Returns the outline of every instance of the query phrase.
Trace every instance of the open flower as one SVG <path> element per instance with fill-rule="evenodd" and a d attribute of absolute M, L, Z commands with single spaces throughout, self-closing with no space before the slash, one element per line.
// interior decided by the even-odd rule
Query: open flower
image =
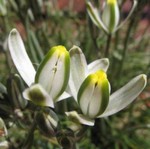
<path fill-rule="evenodd" d="M 97 71 L 98 70 L 102 70 L 106 72 L 109 66 L 109 60 L 106 58 L 99 59 L 94 61 L 88 65 L 87 64 L 85 57 L 81 49 L 77 46 L 73 46 L 69 51 L 71 60 L 70 74 L 69 85 L 71 94 L 77 102 L 77 97 L 78 91 L 81 85 L 85 79 L 88 75 Z"/>
<path fill-rule="evenodd" d="M 90 3 L 92 2 L 87 2 L 87 9 L 88 13 L 94 24 L 98 27 L 103 29 L 106 33 L 110 34 L 115 32 L 116 31 L 126 22 L 133 12 L 137 3 L 137 0 L 133 0 L 133 4 L 131 9 L 128 15 L 125 20 L 121 23 L 119 25 L 120 17 L 120 13 L 118 5 L 117 0 L 106 0 L 105 4 L 104 5 L 104 9 L 101 15 L 100 13 L 101 12 Z"/>
<path fill-rule="evenodd" d="M 128 83 L 124 86 L 112 94 L 110 96 L 110 85 L 105 71 L 106 71 L 108 67 L 108 63 L 107 62 L 107 66 L 105 62 L 102 66 L 101 59 L 94 62 L 87 66 L 85 63 L 85 58 L 81 50 L 77 47 L 73 47 L 70 51 L 71 61 L 71 66 L 70 79 L 69 83 L 71 92 L 78 91 L 74 93 L 74 95 L 75 99 L 78 103 L 81 110 L 83 114 L 79 114 L 75 111 L 67 112 L 66 113 L 70 118 L 75 119 L 82 124 L 89 125 L 94 125 L 94 120 L 95 118 L 106 117 L 114 114 L 118 112 L 127 106 L 133 101 L 135 100 L 137 96 L 141 93 L 145 86 L 147 82 L 147 78 L 146 75 L 142 74 L 134 78 Z M 85 72 L 84 70 L 87 70 L 89 67 L 89 65 L 92 71 L 89 71 L 90 73 Z M 96 62 L 99 62 L 100 66 L 96 65 Z M 79 59 L 76 63 L 75 59 Z M 79 62 L 82 67 L 79 67 Z M 96 67 L 92 67 L 90 66 L 94 66 L 94 63 Z M 79 78 L 83 79 L 79 81 Z M 76 70 L 75 72 L 75 68 L 77 68 Z"/>
<path fill-rule="evenodd" d="M 39 66 L 37 73 L 35 70 L 27 54 L 22 40 L 17 30 L 13 29 L 10 33 L 8 40 L 8 44 L 11 56 L 14 63 L 18 71 L 22 77 L 23 79 L 29 87 L 25 90 L 23 94 L 26 99 L 31 100 L 36 104 L 42 106 L 47 106 L 54 107 L 53 102 L 55 102 L 68 97 L 70 95 L 65 92 L 64 92 L 67 86 L 69 78 L 70 68 L 70 58 L 69 53 L 64 46 L 58 46 L 52 47 L 43 60 Z M 40 99 L 38 98 L 41 97 Z"/>

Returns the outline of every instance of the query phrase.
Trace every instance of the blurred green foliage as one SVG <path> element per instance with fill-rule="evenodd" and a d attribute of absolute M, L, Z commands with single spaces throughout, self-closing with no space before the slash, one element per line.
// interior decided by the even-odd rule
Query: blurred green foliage
<path fill-rule="evenodd" d="M 53 45 L 64 45 L 68 50 L 74 45 L 80 46 L 87 58 L 88 62 L 103 57 L 107 39 L 107 37 L 104 32 L 93 25 L 86 12 L 86 11 L 80 13 L 72 10 L 70 8 L 63 10 L 59 9 L 55 0 L 39 0 L 35 1 L 31 0 L 0 0 L 0 83 L 0 117 L 3 118 L 9 133 L 5 138 L 10 144 L 10 148 L 55 149 L 59 149 L 60 147 L 55 139 L 44 136 L 39 130 L 35 130 L 34 134 L 31 134 L 29 141 L 26 137 L 32 128 L 37 128 L 34 125 L 33 118 L 35 107 L 30 102 L 27 106 L 19 100 L 24 100 L 20 93 L 26 88 L 22 81 L 18 84 L 13 73 L 16 72 L 15 68 L 12 64 L 8 51 L 7 42 L 7 38 L 9 33 L 12 28 L 17 28 L 24 39 L 27 51 L 36 69 L 45 54 Z M 129 149 L 146 149 L 150 148 L 150 144 L 149 140 L 150 136 L 150 108 L 150 45 L 149 41 L 150 35 L 150 30 L 149 26 L 150 22 L 150 16 L 147 15 L 144 19 L 142 18 L 145 7 L 150 8 L 150 6 L 147 0 L 138 0 L 138 4 L 134 13 L 125 25 L 113 35 L 111 40 L 109 57 L 110 61 L 110 67 L 108 73 L 109 79 L 112 85 L 112 91 L 116 90 L 134 76 L 143 73 L 148 74 L 148 84 L 144 92 L 139 96 L 138 100 L 131 105 L 125 110 L 113 116 L 103 119 L 96 120 L 95 126 L 87 129 L 87 131 L 83 133 L 83 137 L 79 138 L 75 145 L 77 149 Z M 75 110 L 77 105 L 70 99 L 72 101 L 61 101 L 56 109 L 61 116 L 62 112 L 59 107 L 68 108 L 73 107 Z M 65 117 L 61 119 L 67 123 L 61 125 L 65 128 L 69 124 Z M 12 83 L 13 80 L 16 84 Z"/>

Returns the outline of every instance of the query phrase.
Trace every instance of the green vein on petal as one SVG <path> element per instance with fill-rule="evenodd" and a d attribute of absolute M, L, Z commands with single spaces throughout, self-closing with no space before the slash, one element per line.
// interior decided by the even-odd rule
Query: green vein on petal
<path fill-rule="evenodd" d="M 54 46 L 56 47 L 52 47 L 41 63 L 39 67 L 36 75 L 35 80 L 36 83 L 40 83 L 45 90 L 50 94 L 54 101 L 56 101 L 59 96 L 63 93 L 67 86 L 69 78 L 70 66 L 70 59 L 69 52 L 62 46 Z M 62 51 L 64 52 L 59 52 Z"/>
<path fill-rule="evenodd" d="M 108 33 L 108 30 L 104 23 L 103 23 L 101 18 L 99 14 L 99 12 L 96 7 L 95 9 L 92 4 L 90 3 L 92 2 L 87 2 L 87 10 L 90 17 L 93 22 L 97 27 L 101 28 L 106 32 Z"/>

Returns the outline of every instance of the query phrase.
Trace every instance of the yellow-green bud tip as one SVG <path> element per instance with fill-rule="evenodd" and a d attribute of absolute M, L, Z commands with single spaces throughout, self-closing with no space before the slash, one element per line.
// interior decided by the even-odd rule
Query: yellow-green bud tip
<path fill-rule="evenodd" d="M 65 47 L 60 45 L 61 46 L 57 46 L 53 47 L 57 50 L 59 56 L 67 52 L 68 52 Z"/>
<path fill-rule="evenodd" d="M 111 4 L 115 5 L 117 2 L 117 0 L 107 0 L 107 4 Z"/>
<path fill-rule="evenodd" d="M 105 80 L 107 80 L 107 76 L 105 72 L 102 70 L 100 70 L 95 73 L 91 75 L 91 76 L 93 83 L 100 83 L 104 81 Z"/>

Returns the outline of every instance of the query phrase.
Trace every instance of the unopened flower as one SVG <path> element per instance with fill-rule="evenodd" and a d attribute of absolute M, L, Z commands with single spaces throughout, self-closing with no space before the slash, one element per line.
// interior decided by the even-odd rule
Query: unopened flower
<path fill-rule="evenodd" d="M 39 105 L 44 106 L 48 106 L 53 107 L 53 102 L 60 100 L 68 97 L 70 95 L 65 92 L 64 92 L 67 86 L 69 78 L 70 68 L 70 58 L 69 53 L 64 46 L 58 46 L 52 47 L 43 60 L 39 66 L 37 73 L 35 70 L 27 54 L 22 40 L 17 30 L 13 29 L 10 33 L 8 40 L 8 44 L 11 56 L 14 63 L 18 71 L 22 77 L 23 79 L 29 87 L 29 88 L 25 90 L 24 94 L 23 94 L 26 99 L 31 100 L 36 104 Z M 41 100 L 37 98 L 41 97 Z M 50 100 L 54 101 L 52 102 Z M 38 97 L 36 96 L 39 95 Z"/>
<path fill-rule="evenodd" d="M 108 63 L 105 65 L 97 66 L 90 69 L 92 70 L 87 76 L 87 71 L 84 71 L 88 68 L 85 62 L 85 58 L 81 50 L 77 47 L 73 47 L 70 52 L 71 54 L 71 69 L 69 85 L 70 87 L 70 91 L 75 98 L 76 102 L 77 101 L 82 112 L 82 114 L 78 114 L 78 113 L 74 111 L 68 112 L 65 113 L 70 117 L 74 116 L 74 118 L 82 124 L 87 125 L 94 125 L 94 120 L 95 118 L 106 117 L 114 114 L 118 112 L 127 106 L 133 101 L 135 100 L 137 96 L 141 93 L 145 86 L 147 82 L 147 78 L 146 75 L 142 74 L 134 78 L 128 83 L 124 86 L 112 94 L 110 96 L 110 86 L 109 82 L 107 78 L 106 71 L 108 67 Z M 90 65 L 93 64 L 97 64 L 93 61 L 89 66 L 93 66 L 95 65 Z M 76 63 L 75 59 L 79 59 Z M 72 68 L 77 68 L 76 71 Z M 79 81 L 79 77 L 80 79 L 82 78 L 83 79 Z M 78 67 L 79 65 L 83 67 Z"/>
<path fill-rule="evenodd" d="M 55 136 L 58 124 L 58 120 L 59 120 L 56 114 L 56 112 L 55 114 L 52 110 L 48 109 L 50 111 L 46 112 L 42 111 L 37 112 L 35 118 L 37 125 L 39 129 L 45 136 L 49 137 L 53 137 Z"/>
<path fill-rule="evenodd" d="M 137 3 L 137 0 L 133 0 L 133 4 L 131 9 L 128 15 L 125 20 L 121 23 L 119 25 L 120 19 L 120 11 L 119 9 L 117 0 L 106 0 L 106 2 L 104 4 L 104 9 L 101 15 L 100 13 L 101 12 L 90 3 L 92 2 L 87 2 L 87 7 L 88 13 L 94 24 L 98 27 L 103 29 L 106 33 L 111 34 L 118 30 L 122 25 L 126 22 L 133 12 Z"/>

